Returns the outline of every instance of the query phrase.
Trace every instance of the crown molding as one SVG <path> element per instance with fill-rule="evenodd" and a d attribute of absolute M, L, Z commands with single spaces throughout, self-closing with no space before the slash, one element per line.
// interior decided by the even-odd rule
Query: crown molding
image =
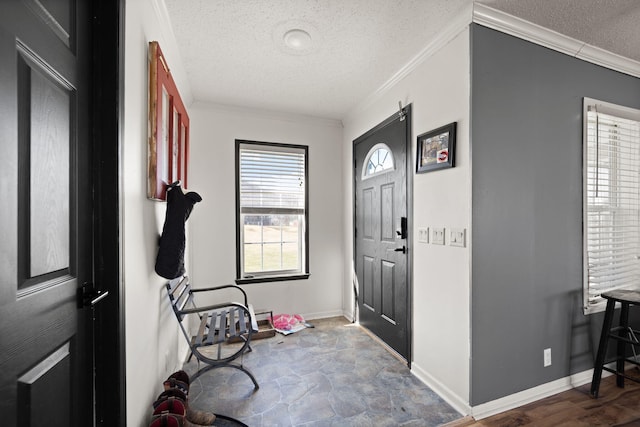
<path fill-rule="evenodd" d="M 549 29 L 482 4 L 474 2 L 470 7 L 465 7 L 441 32 L 414 57 L 385 82 L 375 91 L 359 103 L 347 115 L 347 121 L 359 112 L 363 111 L 374 103 L 399 82 L 412 72 L 421 64 L 437 52 L 471 24 L 475 23 L 551 49 L 606 68 L 636 77 L 640 77 L 640 62 L 621 56 L 570 37 Z"/>
<path fill-rule="evenodd" d="M 472 21 L 476 23 L 542 46 L 546 47 L 591 63 L 598 65 L 636 77 L 640 77 L 640 62 L 621 56 L 591 45 L 522 19 L 479 3 L 474 3 Z"/>
<path fill-rule="evenodd" d="M 577 58 L 617 71 L 636 77 L 640 77 L 640 62 L 618 55 L 597 47 L 585 44 L 581 50 L 576 56 Z"/>
<path fill-rule="evenodd" d="M 464 7 L 447 25 L 443 30 L 439 31 L 433 40 L 427 44 L 424 48 L 394 74 L 376 90 L 355 106 L 347 115 L 347 120 L 351 118 L 359 112 L 364 110 L 370 106 L 383 96 L 388 91 L 413 71 L 426 60 L 432 56 L 462 32 L 467 29 L 472 21 L 473 7 L 470 5 Z"/>

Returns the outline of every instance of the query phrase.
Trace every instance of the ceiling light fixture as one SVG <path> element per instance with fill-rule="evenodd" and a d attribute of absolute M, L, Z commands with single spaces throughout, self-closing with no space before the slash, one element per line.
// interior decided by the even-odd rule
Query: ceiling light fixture
<path fill-rule="evenodd" d="M 301 20 L 291 20 L 280 22 L 274 29 L 272 35 L 274 44 L 283 52 L 292 55 L 308 55 L 315 51 L 319 48 L 322 37 L 314 25 L 309 22 Z"/>
<path fill-rule="evenodd" d="M 286 46 L 292 49 L 301 50 L 307 49 L 311 46 L 312 40 L 311 35 L 307 31 L 300 29 L 291 29 L 284 34 L 283 39 Z"/>

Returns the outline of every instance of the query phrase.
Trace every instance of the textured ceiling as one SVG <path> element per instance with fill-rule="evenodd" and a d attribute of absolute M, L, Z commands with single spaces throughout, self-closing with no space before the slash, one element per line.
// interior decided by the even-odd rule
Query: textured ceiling
<path fill-rule="evenodd" d="M 170 0 L 164 0 L 194 99 L 198 101 L 339 119 L 377 90 L 431 42 L 452 19 L 470 11 L 472 0 Z M 477 0 L 483 4 L 640 62 L 640 0 Z M 292 54 L 280 43 L 284 30 L 301 27 L 311 34 L 314 44 L 306 54 Z"/>

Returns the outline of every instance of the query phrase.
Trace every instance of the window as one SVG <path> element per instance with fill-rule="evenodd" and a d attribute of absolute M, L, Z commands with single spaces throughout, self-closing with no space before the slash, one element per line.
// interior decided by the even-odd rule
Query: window
<path fill-rule="evenodd" d="M 299 145 L 290 145 L 236 140 L 237 242 L 237 282 L 243 283 L 295 279 L 308 277 L 308 198 L 307 159 L 308 147 Z"/>
<path fill-rule="evenodd" d="M 606 304 L 600 293 L 610 290 L 636 286 L 640 279 L 640 111 L 603 102 L 585 98 L 583 112 L 584 129 L 583 134 L 583 176 L 584 292 L 584 314 L 603 311 Z"/>
<path fill-rule="evenodd" d="M 393 154 L 387 145 L 383 143 L 380 143 L 373 146 L 369 151 L 365 159 L 363 168 L 362 169 L 362 180 L 366 179 L 384 172 L 394 170 Z"/>

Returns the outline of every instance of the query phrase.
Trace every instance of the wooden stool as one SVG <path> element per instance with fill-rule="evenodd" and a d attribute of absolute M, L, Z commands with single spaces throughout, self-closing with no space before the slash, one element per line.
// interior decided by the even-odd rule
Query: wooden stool
<path fill-rule="evenodd" d="M 625 362 L 630 362 L 640 367 L 640 363 L 633 359 L 626 357 L 626 344 L 636 345 L 640 345 L 635 334 L 640 332 L 630 329 L 628 321 L 629 307 L 633 305 L 640 305 L 640 291 L 634 290 L 616 290 L 602 293 L 602 297 L 607 299 L 605 315 L 596 358 L 590 392 L 593 397 L 597 398 L 603 369 L 616 375 L 616 383 L 618 387 L 623 388 L 625 378 L 638 382 L 640 382 L 640 378 L 625 375 Z M 608 347 L 609 338 L 617 340 L 616 353 L 616 369 L 614 370 L 604 365 Z M 612 323 L 614 314 L 615 306 L 619 301 L 621 308 L 619 326 L 612 328 Z"/>

